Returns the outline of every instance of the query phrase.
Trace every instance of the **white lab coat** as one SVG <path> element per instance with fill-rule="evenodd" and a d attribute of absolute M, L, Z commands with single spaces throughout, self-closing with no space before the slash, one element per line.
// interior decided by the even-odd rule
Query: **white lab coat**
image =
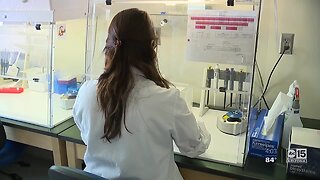
<path fill-rule="evenodd" d="M 126 126 L 130 133 L 122 125 L 121 137 L 113 139 L 110 143 L 102 139 L 104 123 L 104 116 L 98 105 L 96 93 L 97 81 L 88 81 L 82 85 L 75 103 L 73 111 L 74 119 L 81 132 L 81 136 L 87 147 L 84 158 L 86 166 L 85 171 L 110 179 L 170 180 L 183 179 L 174 161 L 173 142 L 174 141 L 182 154 L 190 157 L 194 157 L 203 153 L 207 149 L 210 142 L 210 135 L 206 130 L 198 127 L 193 114 L 189 111 L 185 102 L 179 95 L 179 91 L 174 88 L 167 89 L 159 87 L 153 82 L 147 79 L 138 71 L 134 68 L 135 80 L 135 86 L 130 95 L 127 106 L 126 115 Z"/>

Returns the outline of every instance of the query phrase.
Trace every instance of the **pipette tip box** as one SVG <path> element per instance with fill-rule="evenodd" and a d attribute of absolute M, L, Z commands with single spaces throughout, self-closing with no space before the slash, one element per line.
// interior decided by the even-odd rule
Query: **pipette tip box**
<path fill-rule="evenodd" d="M 77 87 L 77 83 L 76 78 L 72 77 L 73 78 L 65 79 L 55 79 L 54 86 L 54 92 L 57 94 L 63 94 L 67 92 L 68 90 L 68 89 L 72 88 L 76 88 Z"/>

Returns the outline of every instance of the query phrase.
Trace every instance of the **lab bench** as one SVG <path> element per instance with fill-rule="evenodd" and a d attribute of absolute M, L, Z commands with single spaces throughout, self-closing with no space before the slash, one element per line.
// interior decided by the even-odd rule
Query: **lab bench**
<path fill-rule="evenodd" d="M 222 179 L 270 179 L 274 180 L 275 179 L 279 180 L 286 179 L 301 179 L 301 177 L 289 175 L 287 175 L 286 170 L 286 166 L 284 158 L 274 163 L 266 163 L 261 159 L 252 157 L 248 157 L 245 163 L 244 167 L 239 167 L 205 160 L 193 158 L 189 158 L 175 153 L 175 160 L 178 166 L 182 172 L 182 174 L 187 173 L 187 178 L 185 179 L 190 179 L 194 178 L 199 179 L 213 179 L 214 177 Z M 66 141 L 68 164 L 71 167 L 77 168 L 81 168 L 81 165 L 86 147 L 81 138 L 79 129 L 75 124 L 64 131 L 58 134 L 59 139 Z M 303 123 L 306 128 L 320 129 L 320 120 L 309 119 L 307 118 L 302 118 Z M 213 143 L 215 141 L 213 138 Z M 306 179 L 305 177 L 302 178 Z"/>
<path fill-rule="evenodd" d="M 53 128 L 48 128 L 8 119 L 4 118 L 0 118 L 5 127 L 8 139 L 40 148 L 48 150 L 53 152 L 54 162 L 57 165 L 63 165 L 72 167 L 81 168 L 82 161 L 86 147 L 81 138 L 79 129 L 75 124 L 73 118 L 71 118 Z M 288 175 L 286 173 L 286 165 L 284 160 L 280 160 L 275 163 L 266 163 L 260 159 L 251 157 L 248 157 L 245 163 L 244 167 L 240 167 L 194 158 L 189 158 L 175 153 L 175 160 L 183 175 L 185 175 L 186 179 L 211 179 L 215 178 L 226 179 L 301 179 L 301 177 Z M 320 129 L 320 120 L 309 119 L 307 118 L 301 118 L 305 128 Z"/>
<path fill-rule="evenodd" d="M 67 165 L 66 146 L 65 141 L 58 138 L 58 134 L 65 130 L 74 125 L 74 122 L 72 118 L 67 120 L 53 128 L 48 128 L 27 123 L 23 122 L 0 117 L 5 129 L 7 137 L 7 139 L 32 146 L 47 150 L 52 151 L 55 165 Z"/>

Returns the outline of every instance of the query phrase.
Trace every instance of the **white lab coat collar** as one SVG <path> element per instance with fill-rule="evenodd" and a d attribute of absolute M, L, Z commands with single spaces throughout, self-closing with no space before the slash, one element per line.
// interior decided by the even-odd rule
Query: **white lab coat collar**
<path fill-rule="evenodd" d="M 138 76 L 145 77 L 145 76 L 140 70 L 135 67 L 131 67 L 132 74 L 135 76 Z"/>

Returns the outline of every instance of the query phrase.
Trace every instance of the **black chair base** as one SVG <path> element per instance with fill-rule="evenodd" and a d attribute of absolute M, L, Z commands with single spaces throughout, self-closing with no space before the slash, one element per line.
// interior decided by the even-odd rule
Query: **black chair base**
<path fill-rule="evenodd" d="M 0 170 L 0 174 L 2 174 L 11 178 L 11 180 L 23 180 L 23 178 L 17 174 L 15 173 L 8 173 L 1 171 Z"/>
<path fill-rule="evenodd" d="M 49 179 L 52 180 L 106 180 L 106 179 L 96 175 L 77 169 L 72 168 L 63 166 L 56 166 L 54 165 L 50 167 L 48 171 Z"/>

